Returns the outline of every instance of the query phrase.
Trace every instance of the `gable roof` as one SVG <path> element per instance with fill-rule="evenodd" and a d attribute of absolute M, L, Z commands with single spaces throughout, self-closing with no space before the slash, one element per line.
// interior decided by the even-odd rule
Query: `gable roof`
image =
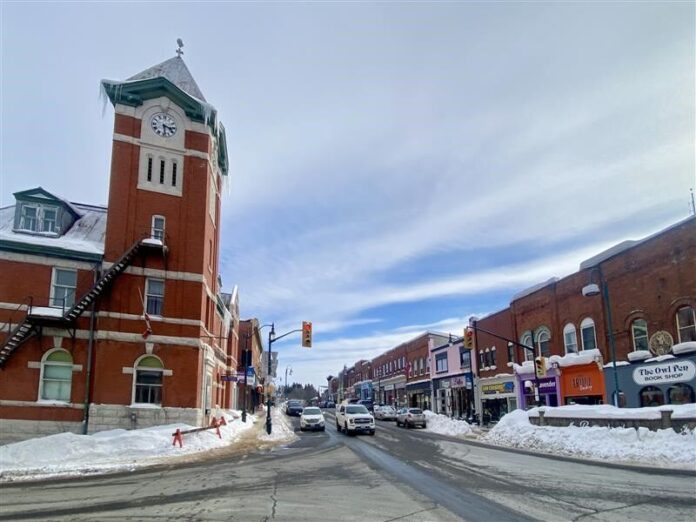
<path fill-rule="evenodd" d="M 16 192 L 13 194 L 16 200 L 40 202 L 52 202 L 60 205 L 69 210 L 73 214 L 75 218 L 80 218 L 82 215 L 81 211 L 72 203 L 67 200 L 48 191 L 39 186 L 37 188 Z"/>

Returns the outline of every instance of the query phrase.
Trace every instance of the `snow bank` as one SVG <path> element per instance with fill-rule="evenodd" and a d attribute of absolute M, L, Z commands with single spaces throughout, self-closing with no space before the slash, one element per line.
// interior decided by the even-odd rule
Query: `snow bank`
<path fill-rule="evenodd" d="M 295 434 L 294 429 L 288 417 L 282 413 L 278 408 L 271 408 L 272 431 L 270 435 L 267 434 L 265 430 L 265 406 L 264 408 L 264 416 L 262 420 L 264 424 L 263 428 L 259 434 L 258 439 L 265 442 L 283 442 L 290 443 L 300 438 Z"/>
<path fill-rule="evenodd" d="M 661 415 L 660 411 L 667 410 L 673 410 L 672 418 L 696 418 L 696 404 L 673 405 L 666 405 L 653 407 L 633 408 L 618 408 L 612 405 L 571 405 L 556 407 L 549 407 L 533 408 L 527 411 L 529 417 L 538 417 L 541 410 L 546 418 L 580 418 L 597 419 L 601 418 L 612 419 L 660 419 Z"/>
<path fill-rule="evenodd" d="M 426 417 L 426 431 L 451 436 L 460 436 L 469 434 L 472 430 L 471 426 L 466 421 L 453 419 L 441 414 L 437 414 L 429 410 L 425 410 L 424 413 Z"/>
<path fill-rule="evenodd" d="M 238 412 L 227 412 L 225 416 L 228 425 L 220 427 L 221 438 L 212 430 L 183 435 L 183 447 L 172 446 L 173 434 L 178 427 L 183 431 L 194 427 L 184 424 L 173 424 L 135 430 L 119 429 L 99 432 L 92 435 L 79 435 L 71 433 L 63 433 L 24 441 L 0 447 L 0 480 L 65 475 L 76 475 L 121 470 L 128 470 L 161 462 L 163 458 L 187 455 L 225 446 L 234 442 L 242 432 L 251 428 L 256 418 L 248 415 L 246 424 L 240 421 Z"/>
<path fill-rule="evenodd" d="M 541 427 L 532 425 L 529 421 L 528 413 L 518 409 L 504 416 L 492 430 L 480 440 L 494 444 L 532 450 L 548 453 L 619 462 L 625 462 L 691 469 L 696 468 L 696 430 L 686 430 L 679 434 L 671 429 L 654 431 L 648 429 L 593 427 Z"/>

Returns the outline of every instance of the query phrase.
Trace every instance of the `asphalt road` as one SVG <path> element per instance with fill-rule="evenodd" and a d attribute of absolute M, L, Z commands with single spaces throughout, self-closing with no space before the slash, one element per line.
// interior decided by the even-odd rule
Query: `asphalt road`
<path fill-rule="evenodd" d="M 696 476 L 679 473 L 656 473 L 559 460 L 484 447 L 418 430 L 407 430 L 379 420 L 377 436 L 347 436 L 336 432 L 331 415 L 327 415 L 327 432 L 299 433 L 300 440 L 290 445 L 257 448 L 256 434 L 250 430 L 235 447 L 188 461 L 130 473 L 30 483 L 0 485 L 0 520 L 182 520 L 301 521 L 357 520 L 368 521 L 533 520 L 696 521 Z"/>

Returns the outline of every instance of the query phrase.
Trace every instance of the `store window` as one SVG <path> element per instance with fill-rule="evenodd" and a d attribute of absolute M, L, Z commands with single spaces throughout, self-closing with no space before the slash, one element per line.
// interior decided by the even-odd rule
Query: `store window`
<path fill-rule="evenodd" d="M 582 320 L 581 324 L 581 328 L 582 350 L 589 350 L 597 348 L 596 337 L 595 325 L 594 320 L 588 317 Z"/>
<path fill-rule="evenodd" d="M 694 308 L 688 306 L 684 306 L 677 311 L 676 318 L 679 341 L 680 342 L 696 341 L 696 320 Z"/>
<path fill-rule="evenodd" d="M 47 352 L 42 362 L 41 375 L 41 389 L 40 396 L 41 400 L 48 400 L 69 402 L 71 393 L 71 384 L 73 361 L 69 352 L 61 349 L 57 349 L 52 351 Z"/>
<path fill-rule="evenodd" d="M 634 351 L 646 350 L 645 351 L 649 350 L 648 337 L 648 333 L 647 322 L 643 319 L 637 319 L 632 322 L 631 327 L 633 341 Z"/>
<path fill-rule="evenodd" d="M 648 386 L 643 388 L 640 392 L 640 399 L 641 407 L 654 406 L 659 406 L 664 404 L 664 395 L 662 391 L 658 388 L 653 386 Z"/>
<path fill-rule="evenodd" d="M 135 364 L 134 379 L 133 403 L 140 404 L 161 404 L 163 375 L 163 365 L 159 358 L 152 356 L 144 356 Z"/>
<path fill-rule="evenodd" d="M 565 325 L 563 332 L 565 350 L 566 354 L 571 353 L 577 353 L 578 349 L 576 330 L 574 324 L 570 323 Z"/>
<path fill-rule="evenodd" d="M 681 383 L 673 385 L 669 388 L 667 393 L 670 404 L 687 404 L 696 402 L 695 397 L 694 391 L 692 387 L 686 384 Z"/>

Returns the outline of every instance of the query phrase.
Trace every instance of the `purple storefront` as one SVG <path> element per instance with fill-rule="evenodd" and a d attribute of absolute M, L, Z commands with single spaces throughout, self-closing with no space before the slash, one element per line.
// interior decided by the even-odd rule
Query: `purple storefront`
<path fill-rule="evenodd" d="M 518 367 L 516 369 L 518 408 L 527 409 L 536 406 L 534 387 L 539 385 L 539 398 L 542 405 L 551 406 L 558 406 L 560 403 L 560 392 L 559 373 L 554 367 L 548 370 L 545 377 L 536 378 L 533 367 L 531 373 L 526 371 L 529 367 Z"/>

